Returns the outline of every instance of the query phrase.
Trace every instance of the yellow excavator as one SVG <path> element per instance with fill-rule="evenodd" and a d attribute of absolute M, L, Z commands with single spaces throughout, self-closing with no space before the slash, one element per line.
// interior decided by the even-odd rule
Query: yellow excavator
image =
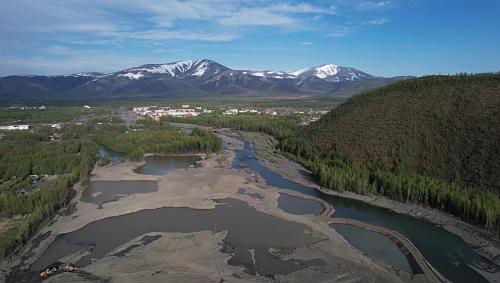
<path fill-rule="evenodd" d="M 74 270 L 75 268 L 75 266 L 71 264 L 66 264 L 63 268 L 64 271 L 70 272 Z"/>
<path fill-rule="evenodd" d="M 46 277 L 51 275 L 57 271 L 57 269 L 58 268 L 54 267 L 50 269 L 49 268 L 42 272 L 40 274 L 41 277 Z"/>

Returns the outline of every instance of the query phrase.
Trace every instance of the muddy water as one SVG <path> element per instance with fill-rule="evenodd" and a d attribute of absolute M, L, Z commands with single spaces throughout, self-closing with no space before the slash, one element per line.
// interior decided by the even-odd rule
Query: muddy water
<path fill-rule="evenodd" d="M 211 210 L 198 210 L 186 208 L 167 208 L 152 210 L 146 210 L 135 213 L 105 219 L 91 223 L 81 229 L 68 234 L 59 235 L 43 254 L 31 267 L 31 271 L 39 271 L 61 258 L 79 251 L 91 244 L 96 244 L 91 254 L 75 263 L 79 266 L 89 264 L 92 258 L 100 258 L 104 255 L 134 238 L 152 232 L 192 232 L 206 230 L 216 231 L 228 230 L 228 234 L 224 241 L 239 250 L 255 249 L 256 269 L 262 274 L 272 273 L 277 274 L 284 274 L 305 268 L 309 265 L 323 265 L 322 260 L 304 261 L 284 260 L 270 256 L 267 251 L 272 247 L 292 249 L 314 243 L 320 240 L 303 232 L 310 229 L 304 225 L 288 221 L 259 212 L 250 207 L 244 202 L 232 199 L 226 199 L 219 201 L 227 205 L 220 205 Z M 248 261 L 248 257 L 241 257 L 245 266 L 253 264 Z"/>
<path fill-rule="evenodd" d="M 81 201 L 84 202 L 92 203 L 97 205 L 118 200 L 120 196 L 131 194 L 144 193 L 148 193 L 158 191 L 157 182 L 153 181 L 96 181 L 98 182 L 93 182 L 82 192 Z M 99 193 L 100 191 L 102 194 L 96 197 L 93 197 L 93 194 Z"/>
<path fill-rule="evenodd" d="M 280 194 L 280 196 L 278 199 L 278 207 L 284 211 L 288 213 L 300 215 L 309 214 L 316 215 L 320 215 L 324 211 L 324 207 L 319 203 L 313 200 L 305 199 L 284 194 Z"/>
<path fill-rule="evenodd" d="M 110 157 L 110 158 L 115 160 L 115 163 L 119 163 L 126 159 L 127 157 L 127 153 L 116 152 L 112 150 L 101 144 L 98 144 L 101 156 L 105 156 L 107 153 Z"/>
<path fill-rule="evenodd" d="M 365 230 L 361 228 L 350 225 L 340 224 L 332 224 L 329 226 L 333 228 L 349 242 L 349 244 L 366 254 L 384 261 L 390 265 L 407 272 L 413 274 L 413 270 L 407 259 L 398 248 L 397 245 L 386 237 L 378 233 Z"/>
<path fill-rule="evenodd" d="M 233 161 L 232 168 L 241 169 L 238 164 L 245 164 L 249 170 L 259 173 L 268 184 L 275 187 L 292 190 L 323 199 L 331 204 L 336 211 L 331 217 L 352 219 L 397 231 L 409 239 L 429 262 L 444 276 L 453 282 L 459 283 L 482 282 L 487 283 L 486 279 L 468 266 L 475 259 L 489 262 L 487 259 L 477 254 L 459 237 L 431 223 L 406 215 L 398 214 L 390 210 L 370 205 L 360 201 L 324 194 L 313 188 L 298 184 L 285 179 L 280 175 L 262 165 L 255 156 L 253 146 L 247 141 L 233 136 L 244 143 L 244 149 L 236 150 L 236 157 Z M 298 173 L 309 176 L 307 172 Z"/>
<path fill-rule="evenodd" d="M 195 161 L 197 160 L 197 156 L 149 156 L 145 158 L 146 164 L 135 169 L 134 172 L 139 174 L 152 175 L 162 175 L 170 171 L 173 171 L 179 169 L 183 169 L 187 168 L 191 165 L 195 165 Z"/>

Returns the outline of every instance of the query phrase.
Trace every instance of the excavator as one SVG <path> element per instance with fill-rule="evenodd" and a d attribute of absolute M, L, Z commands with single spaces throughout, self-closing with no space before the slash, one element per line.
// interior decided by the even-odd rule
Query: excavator
<path fill-rule="evenodd" d="M 56 269 L 58 268 L 54 267 L 50 269 L 49 268 L 42 272 L 40 274 L 41 277 L 45 277 L 49 276 L 53 274 L 58 270 Z"/>
<path fill-rule="evenodd" d="M 40 273 L 40 277 L 44 277 L 44 278 L 48 276 L 53 275 L 58 269 L 55 267 L 51 268 L 49 268 L 45 270 Z M 72 264 L 67 264 L 62 267 L 62 269 L 63 271 L 70 272 L 74 270 L 75 268 L 76 267 Z"/>
<path fill-rule="evenodd" d="M 71 264 L 65 264 L 67 265 L 63 266 L 63 270 L 69 272 L 73 271 L 75 268 L 75 266 Z"/>

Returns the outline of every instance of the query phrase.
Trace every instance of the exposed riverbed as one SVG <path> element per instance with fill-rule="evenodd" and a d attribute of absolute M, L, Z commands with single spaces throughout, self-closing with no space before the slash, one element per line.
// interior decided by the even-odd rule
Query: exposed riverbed
<path fill-rule="evenodd" d="M 97 184 L 107 181 L 152 181 L 157 184 L 157 190 L 142 192 L 130 192 L 117 200 L 101 203 L 102 209 L 96 209 L 96 203 L 83 201 L 84 189 L 76 189 L 75 211 L 72 215 L 57 217 L 52 226 L 43 228 L 42 233 L 52 232 L 33 249 L 27 248 L 30 256 L 21 261 L 19 268 L 31 267 L 34 272 L 11 278 L 10 282 L 22 282 L 29 276 L 36 276 L 36 271 L 53 264 L 76 263 L 81 266 L 74 274 L 58 274 L 50 278 L 55 281 L 64 282 L 78 281 L 82 278 L 92 281 L 134 282 L 167 277 L 171 282 L 201 281 L 219 282 L 221 278 L 230 278 L 232 282 L 253 282 L 262 280 L 267 275 L 281 281 L 287 280 L 325 282 L 335 278 L 339 281 L 411 282 L 410 276 L 411 270 L 397 262 L 390 263 L 401 271 L 396 272 L 384 262 L 367 258 L 347 244 L 343 238 L 329 226 L 333 209 L 326 201 L 311 196 L 299 194 L 300 190 L 288 191 L 288 180 L 282 179 L 285 185 L 269 186 L 268 172 L 254 170 L 256 160 L 247 142 L 230 137 L 224 144 L 228 148 L 225 155 L 210 155 L 206 160 L 200 161 L 201 168 L 171 171 L 161 175 L 150 175 L 138 174 L 136 170 L 148 162 L 127 162 L 108 168 L 95 168 L 92 181 Z M 99 190 L 92 189 L 87 192 L 93 198 L 111 194 L 103 187 Z M 419 282 L 440 282 L 434 275 L 417 274 Z M 405 258 L 400 250 L 390 251 L 391 259 L 404 263 Z M 144 236 L 156 237 L 154 241 L 145 245 Z M 224 156 L 227 162 L 217 161 Z M 118 270 L 131 270 L 125 274 Z M 408 245 L 402 237 L 402 245 Z"/>

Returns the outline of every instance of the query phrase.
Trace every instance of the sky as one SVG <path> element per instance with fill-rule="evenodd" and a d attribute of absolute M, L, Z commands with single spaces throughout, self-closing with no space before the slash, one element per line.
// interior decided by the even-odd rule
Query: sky
<path fill-rule="evenodd" d="M 113 72 L 145 64 L 159 64 L 186 60 L 209 59 L 233 69 L 289 71 L 326 64 L 332 64 L 354 68 L 376 76 L 384 76 L 470 73 L 500 71 L 500 0 L 494 0 L 327 0 L 308 1 L 256 0 L 235 1 L 225 0 L 63 0 L 0 0 L 0 76 L 20 74 L 47 75 L 71 74 L 88 71 Z"/>

